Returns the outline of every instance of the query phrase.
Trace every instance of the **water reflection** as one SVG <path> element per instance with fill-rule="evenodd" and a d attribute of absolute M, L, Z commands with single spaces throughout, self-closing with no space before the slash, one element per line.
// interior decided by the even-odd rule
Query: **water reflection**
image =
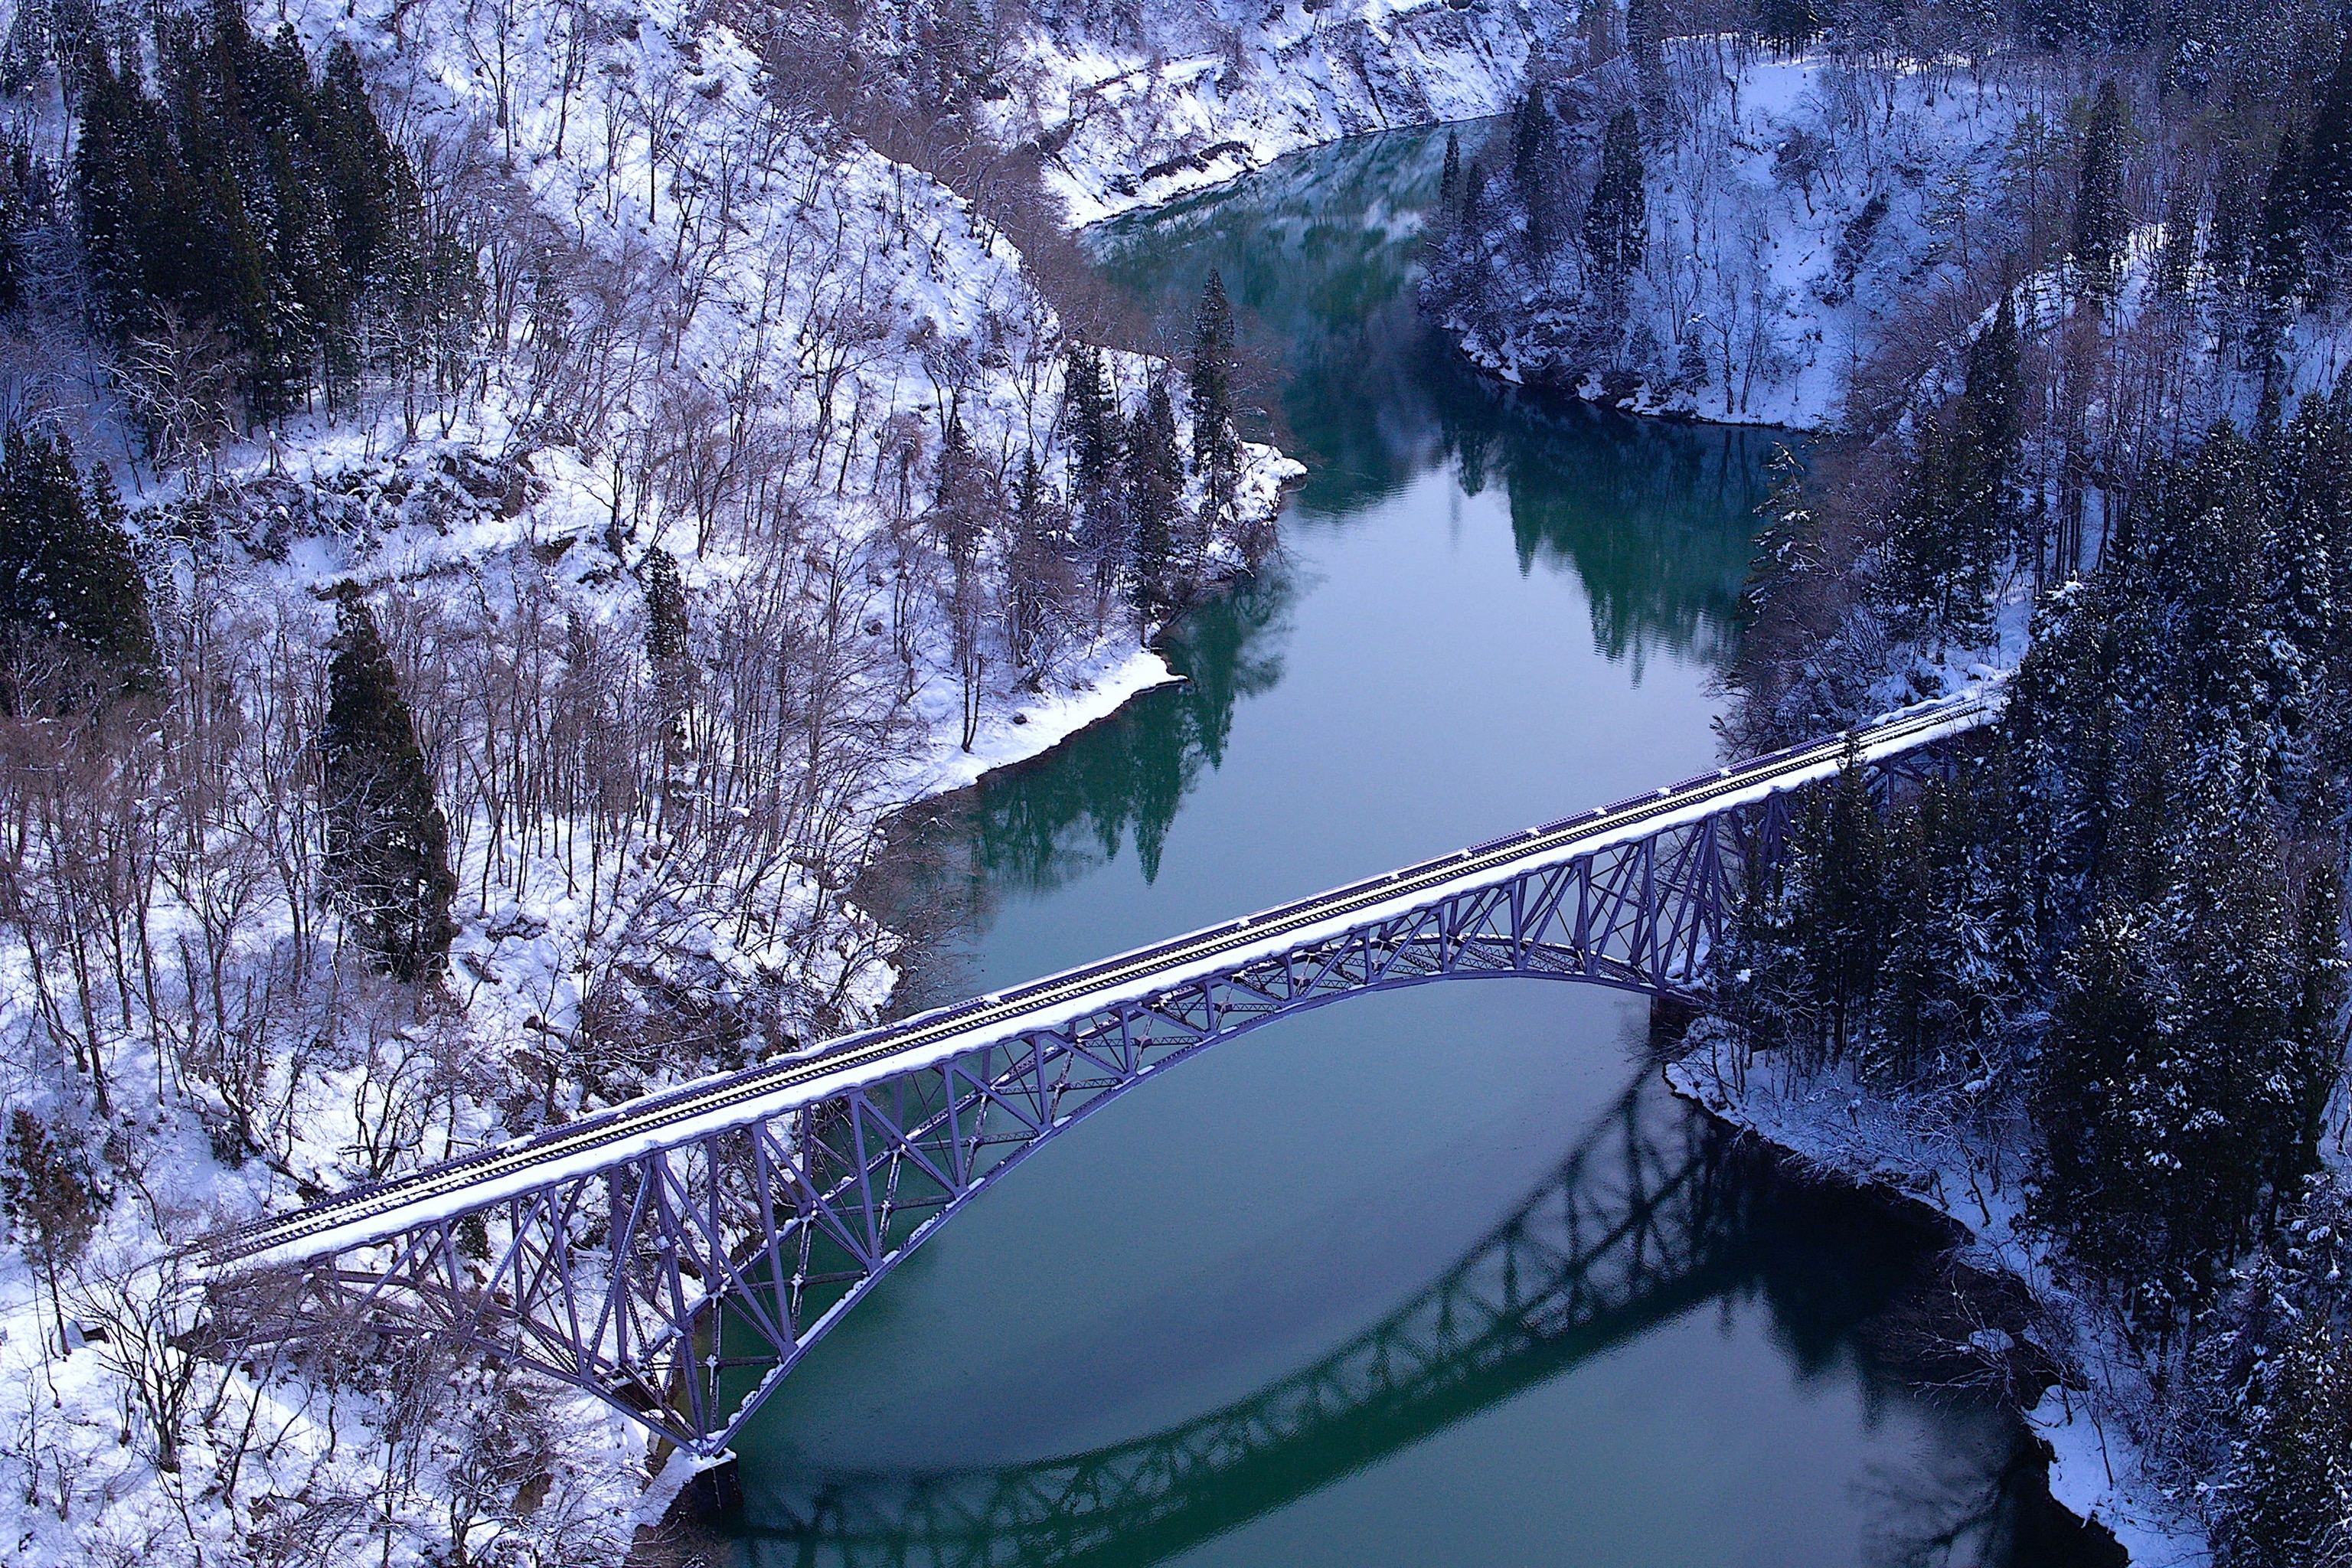
<path fill-rule="evenodd" d="M 1285 529 L 1300 540 L 1350 528 L 1426 475 L 1442 472 L 1457 508 L 1496 490 L 1507 498 L 1509 541 L 1519 572 L 1573 575 L 1584 590 L 1593 648 L 1639 685 L 1653 657 L 1718 665 L 1729 656 L 1768 458 L 1785 437 L 1775 432 L 1663 423 L 1510 394 L 1473 374 L 1419 316 L 1411 295 L 1425 208 L 1434 200 L 1444 133 L 1370 137 L 1285 163 L 1241 185 L 1090 233 L 1097 264 L 1165 321 L 1182 322 L 1212 267 L 1220 269 L 1241 312 L 1259 381 L 1258 430 L 1307 458 L 1311 473 L 1286 510 Z M 909 817 L 892 871 L 908 885 L 868 888 L 867 900 L 908 924 L 949 915 L 951 927 L 976 931 L 1006 895 L 1042 895 L 1133 849 L 1145 883 L 1157 881 L 1169 830 L 1204 771 L 1221 767 L 1238 705 L 1280 684 L 1295 602 L 1316 585 L 1298 552 L 1183 617 L 1161 647 L 1184 685 L 1150 694 L 1039 763 Z M 950 936 L 899 994 L 906 1005 L 927 1005 L 961 990 L 970 973 L 938 958 L 959 945 Z"/>
<path fill-rule="evenodd" d="M 779 1565 L 1112 1564 L 1133 1568 L 1174 1558 L 1648 1334 L 1707 1301 L 1762 1300 L 1784 1352 L 1811 1378 L 1843 1366 L 1858 1331 L 1927 1283 L 1920 1271 L 1936 1237 L 1849 1193 L 1789 1183 L 1780 1165 L 1656 1089 L 1646 1076 L 1596 1117 L 1567 1153 L 1505 1217 L 1413 1297 L 1318 1359 L 1244 1397 L 1160 1431 L 1081 1453 L 990 1468 L 918 1474 L 829 1475 L 805 1468 L 759 1491 L 740 1538 L 753 1568 Z M 1999 1461 L 2008 1431 L 1988 1408 L 1983 1420 L 1954 1426 L 1980 1447 L 1932 1471 L 1883 1469 L 1873 1477 L 1867 1531 L 1874 1563 L 2009 1562 L 2021 1539 L 2040 1531 L 2029 1476 Z"/>

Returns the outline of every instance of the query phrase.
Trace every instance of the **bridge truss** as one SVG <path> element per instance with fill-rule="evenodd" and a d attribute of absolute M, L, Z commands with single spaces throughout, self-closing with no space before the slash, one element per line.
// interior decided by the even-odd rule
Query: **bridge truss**
<path fill-rule="evenodd" d="M 1163 1068 L 1261 1026 L 1354 995 L 1455 978 L 1523 976 L 1594 983 L 1657 994 L 1692 994 L 1735 906 L 1743 867 L 1771 854 L 1787 826 L 1790 789 L 1856 759 L 1885 774 L 1917 767 L 1919 748 L 1974 725 L 1980 713 L 1947 703 L 1883 723 L 1875 750 L 1851 737 L 1799 749 L 1266 914 L 663 1097 L 216 1238 L 201 1258 L 216 1289 L 244 1289 L 249 1333 L 293 1337 L 337 1325 L 442 1336 L 601 1397 L 684 1449 L 716 1455 L 812 1346 L 937 1228 L 1045 1142 Z"/>

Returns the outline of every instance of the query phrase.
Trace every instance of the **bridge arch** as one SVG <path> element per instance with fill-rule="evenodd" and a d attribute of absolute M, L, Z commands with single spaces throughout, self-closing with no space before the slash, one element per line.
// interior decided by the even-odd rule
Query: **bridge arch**
<path fill-rule="evenodd" d="M 1874 753 L 1850 736 L 1815 743 L 1195 935 L 676 1091 L 216 1238 L 203 1259 L 217 1288 L 241 1293 L 239 1317 L 257 1338 L 299 1337 L 331 1323 L 445 1337 L 595 1394 L 685 1449 L 715 1455 L 814 1344 L 940 1226 L 1045 1142 L 1164 1068 L 1270 1023 L 1357 995 L 1456 979 L 1526 977 L 1597 984 L 1657 995 L 1694 994 L 1734 906 L 1743 867 L 1772 853 L 1787 826 L 1789 790 L 1858 760 L 1884 773 L 1910 767 L 1916 749 L 1973 726 L 1984 709 L 1942 703 L 1888 721 Z"/>

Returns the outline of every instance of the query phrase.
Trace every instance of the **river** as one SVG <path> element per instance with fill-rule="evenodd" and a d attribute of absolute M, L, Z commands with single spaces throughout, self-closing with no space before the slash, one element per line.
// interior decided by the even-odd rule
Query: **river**
<path fill-rule="evenodd" d="M 2060 1563 L 2017 1423 L 1986 1398 L 1920 1392 L 1882 1363 L 1889 1311 L 1933 1251 L 1932 1237 L 1853 1196 L 1809 1190 L 1724 1141 L 1659 1087 L 1644 1001 L 1593 987 L 1517 982 L 1374 994 L 1284 1023 L 1205 1055 L 1064 1134 L 919 1252 L 810 1355 L 738 1443 L 746 1502 L 726 1528 L 748 1563 L 1636 1565 Z M 1088 236 L 1102 270 L 1162 315 L 1185 320 L 1209 268 L 1220 268 L 1257 357 L 1288 371 L 1258 422 L 1312 469 L 1285 510 L 1282 555 L 1253 582 L 1186 616 L 1164 645 L 1184 684 L 1155 691 L 1034 763 L 997 774 L 910 826 L 933 867 L 902 905 L 944 912 L 936 963 L 908 979 L 908 1006 L 1028 978 L 1681 778 L 1715 761 L 1711 682 L 1726 658 L 1776 435 L 1513 405 L 1468 376 L 1412 311 L 1413 253 L 1443 158 L 1444 132 L 1386 134 L 1302 154 L 1238 184 Z"/>

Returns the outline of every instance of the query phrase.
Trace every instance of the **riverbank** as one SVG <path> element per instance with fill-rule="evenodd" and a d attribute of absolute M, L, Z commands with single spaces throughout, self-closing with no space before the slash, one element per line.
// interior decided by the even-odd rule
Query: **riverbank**
<path fill-rule="evenodd" d="M 2167 1485 L 2147 1472 L 2144 1454 L 2084 1373 L 2088 1362 L 2114 1375 L 2116 1355 L 2104 1329 L 2057 1278 L 2047 1241 L 2023 1226 L 2027 1170 L 2015 1119 L 1980 1128 L 1885 1097 L 1841 1069 L 1795 1080 L 1776 1057 L 1739 1061 L 1717 1029 L 1702 1020 L 1688 1050 L 1662 1069 L 1674 1092 L 1728 1126 L 1759 1138 L 1800 1165 L 1931 1213 L 1955 1231 L 1954 1264 L 2013 1300 L 2012 1311 L 1972 1324 L 1947 1340 L 1957 1381 L 1998 1385 L 2050 1454 L 2049 1494 L 2079 1519 L 2105 1531 L 2137 1568 L 2187 1568 L 2210 1560 L 2200 1531 L 2167 1495 Z"/>

